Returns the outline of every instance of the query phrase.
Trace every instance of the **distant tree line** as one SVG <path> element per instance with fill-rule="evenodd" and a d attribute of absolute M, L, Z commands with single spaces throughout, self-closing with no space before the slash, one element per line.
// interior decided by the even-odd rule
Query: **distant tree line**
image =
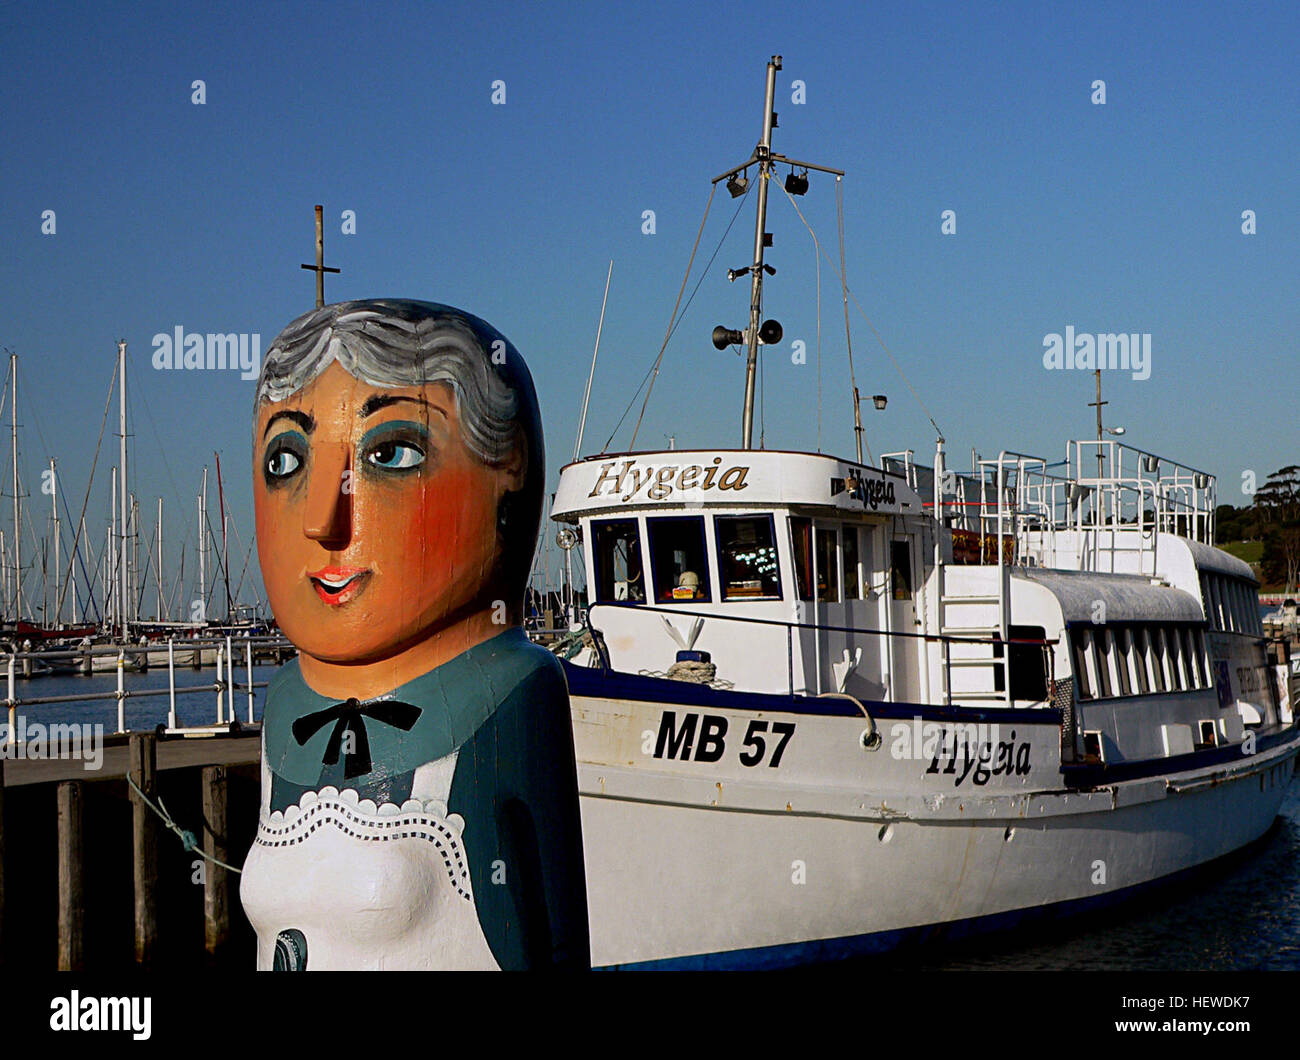
<path fill-rule="evenodd" d="M 1275 472 L 1257 490 L 1252 504 L 1241 508 L 1223 504 L 1216 509 L 1216 543 L 1239 541 L 1260 541 L 1263 550 L 1260 565 L 1261 583 L 1282 586 L 1285 593 L 1294 593 L 1300 580 L 1300 466 L 1290 465 Z"/>

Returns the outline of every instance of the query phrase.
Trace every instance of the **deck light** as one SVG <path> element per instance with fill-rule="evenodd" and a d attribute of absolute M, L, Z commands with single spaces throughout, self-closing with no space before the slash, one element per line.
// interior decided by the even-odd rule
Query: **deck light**
<path fill-rule="evenodd" d="M 806 170 L 801 174 L 796 174 L 792 168 L 785 181 L 785 189 L 791 196 L 802 196 L 808 191 L 809 183 Z"/>
<path fill-rule="evenodd" d="M 876 409 L 883 410 L 886 408 L 887 400 L 887 396 L 882 394 L 875 394 L 872 399 Z"/>
<path fill-rule="evenodd" d="M 726 187 L 733 198 L 739 197 L 744 194 L 747 190 L 749 182 L 747 178 L 741 174 L 736 174 L 727 180 Z"/>

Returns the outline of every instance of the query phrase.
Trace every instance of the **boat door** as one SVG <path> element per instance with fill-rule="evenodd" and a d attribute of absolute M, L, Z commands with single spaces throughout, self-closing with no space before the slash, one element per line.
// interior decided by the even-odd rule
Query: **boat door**
<path fill-rule="evenodd" d="M 850 624 L 846 605 L 845 572 L 843 565 L 841 524 L 815 519 L 813 529 L 814 588 L 814 621 L 823 628 L 817 629 L 816 638 L 820 680 L 817 692 L 837 691 L 853 667 L 853 636 L 844 631 Z"/>
<path fill-rule="evenodd" d="M 888 601 L 890 628 L 894 634 L 916 634 L 920 629 L 917 620 L 916 597 L 917 579 L 920 568 L 916 536 L 887 531 Z M 890 670 L 893 678 L 891 691 L 896 700 L 913 700 L 919 698 L 918 652 L 916 639 L 911 636 L 890 636 Z"/>
<path fill-rule="evenodd" d="M 885 696 L 880 655 L 882 638 L 876 631 L 887 626 L 880 612 L 880 590 L 873 588 L 872 572 L 880 552 L 877 527 L 846 521 L 840 528 L 841 565 L 843 572 L 842 589 L 846 619 L 844 625 L 858 632 L 848 635 L 851 666 L 844 668 L 843 691 L 862 699 L 879 700 Z M 838 660 L 843 667 L 842 654 Z"/>

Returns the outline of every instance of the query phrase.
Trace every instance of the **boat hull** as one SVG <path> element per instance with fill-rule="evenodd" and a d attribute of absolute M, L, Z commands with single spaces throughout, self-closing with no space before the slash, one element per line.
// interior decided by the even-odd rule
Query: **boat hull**
<path fill-rule="evenodd" d="M 1229 854 L 1261 837 L 1273 822 L 1291 778 L 1300 740 L 1294 725 L 1261 738 L 1251 756 L 1232 748 L 1170 760 L 1163 773 L 1144 763 L 1065 780 L 1059 766 L 1059 730 L 1049 717 L 1036 724 L 1016 710 L 999 730 L 986 730 L 989 766 L 1000 759 L 996 748 L 1011 742 L 1024 772 L 976 773 L 981 744 L 965 747 L 955 736 L 975 711 L 928 723 L 918 719 L 735 710 L 734 699 L 720 704 L 650 702 L 575 695 L 573 700 L 594 967 L 773 967 L 889 950 L 904 944 L 1006 926 L 1043 912 L 1071 912 L 1106 903 Z M 769 759 L 746 768 L 740 738 L 753 722 L 770 734 L 778 723 L 796 728 L 776 769 Z M 725 734 L 717 761 L 697 760 L 706 716 Z M 950 734 L 917 754 L 900 744 L 927 723 Z M 679 738 L 676 756 L 669 755 L 690 711 L 698 715 L 692 751 Z M 864 748 L 862 736 L 871 727 L 883 738 L 874 750 Z M 878 705 L 904 716 L 908 706 Z"/>

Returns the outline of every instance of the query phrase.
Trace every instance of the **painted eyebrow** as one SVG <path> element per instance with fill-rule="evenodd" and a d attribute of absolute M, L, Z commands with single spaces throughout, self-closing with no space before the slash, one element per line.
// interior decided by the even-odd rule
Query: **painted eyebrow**
<path fill-rule="evenodd" d="M 430 403 L 423 398 L 399 395 L 373 395 L 364 402 L 358 413 L 359 417 L 365 418 L 386 407 L 405 402 L 419 405 L 428 410 L 440 413 L 446 420 L 447 414 L 443 409 Z"/>
<path fill-rule="evenodd" d="M 270 419 L 264 432 L 264 440 L 270 432 L 272 426 L 281 419 L 287 419 L 300 427 L 305 433 L 310 433 L 314 430 L 315 424 L 314 418 L 307 414 L 296 410 L 282 410 L 275 413 Z"/>

